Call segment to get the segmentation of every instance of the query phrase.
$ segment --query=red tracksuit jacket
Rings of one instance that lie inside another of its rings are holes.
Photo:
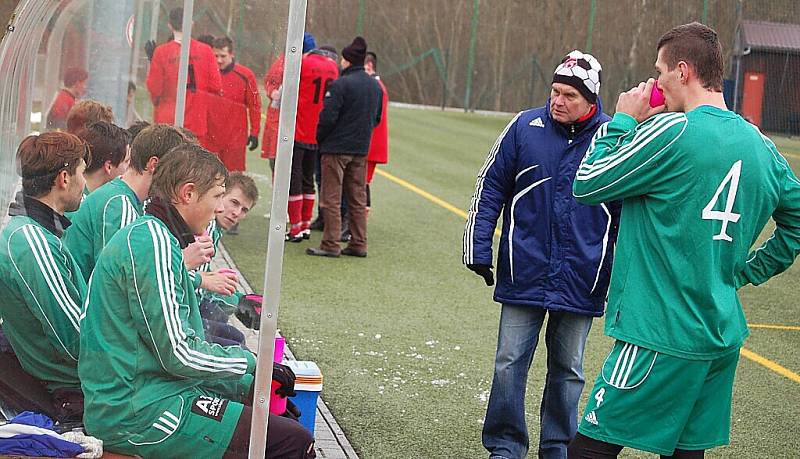
[[[323,107],[323,100],[329,83],[338,78],[338,67],[335,61],[323,55],[310,53],[303,57],[301,67],[299,90],[299,96],[296,121],[295,141],[310,145],[317,145],[316,136],[320,113]]]
[[[190,130],[201,139],[207,134],[207,121],[208,99],[206,93],[219,94],[221,90],[221,78],[212,49],[208,45],[192,39],[190,43],[189,62],[189,72],[187,82],[184,127]],[[177,85],[181,43],[174,40],[158,46],[155,50],[146,82],[154,108],[154,122],[159,123],[173,124],[177,93]]]
[[[260,131],[261,102],[254,73],[250,69],[239,64],[234,63],[227,68],[221,71],[223,92],[222,96],[209,94],[208,128],[207,143],[210,150],[219,154],[222,161],[230,171],[244,171],[246,142],[248,135],[258,136]]]
[[[382,108],[381,119],[379,123],[373,130],[367,161],[380,164],[384,164],[388,162],[388,130],[387,113],[389,102],[387,89],[380,78],[376,78],[379,84],[383,94],[382,99]]]

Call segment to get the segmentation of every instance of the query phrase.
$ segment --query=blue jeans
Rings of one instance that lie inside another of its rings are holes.
[[[585,343],[592,323],[592,317],[565,312],[549,311],[538,307],[503,304],[502,308],[493,381],[482,436],[484,447],[489,451],[492,458],[522,459],[528,453],[529,440],[525,417],[525,396],[528,374],[545,316],[549,313],[545,339],[547,350],[547,373],[540,411],[540,431],[539,458],[566,458],[567,446],[577,431],[577,406],[585,381],[582,366]]]

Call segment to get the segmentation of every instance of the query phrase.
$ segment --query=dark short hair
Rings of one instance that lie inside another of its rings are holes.
[[[128,92],[134,92],[137,90],[137,86],[136,85],[133,81],[129,81],[128,84]]]
[[[216,49],[221,49],[228,48],[228,52],[233,53],[234,49],[233,46],[233,42],[231,38],[226,36],[222,37],[215,38],[213,42],[212,47]]]
[[[721,92],[723,84],[723,56],[718,36],[715,30],[698,22],[693,22],[675,27],[663,35],[658,41],[657,50],[663,50],[663,59],[669,70],[674,69],[680,61],[684,61],[693,68],[704,88],[716,92]]]
[[[168,23],[172,26],[173,30],[178,31],[182,31],[182,26],[183,16],[184,12],[182,7],[178,7],[171,10],[169,14]]]
[[[378,67],[378,61],[377,56],[374,52],[370,51],[366,52],[365,63],[371,62],[375,71],[377,71]]]
[[[71,67],[66,70],[64,74],[63,80],[64,86],[68,88],[73,86],[78,83],[84,81],[88,79],[88,73],[84,69],[76,67]]]
[[[92,158],[91,163],[87,163],[86,172],[90,173],[99,169],[104,165],[106,161],[111,161],[112,165],[117,166],[124,160],[127,152],[127,147],[130,143],[130,135],[128,131],[114,124],[102,121],[89,124],[79,137],[89,145],[92,153]]]
[[[185,143],[185,139],[181,133],[174,127],[166,124],[155,124],[144,129],[136,135],[132,143],[131,159],[130,166],[136,171],[142,173],[145,169],[148,161],[151,157],[155,157],[160,160],[172,149],[177,146]]]
[[[208,45],[209,46],[213,46],[213,41],[214,43],[215,38],[213,35],[209,34],[204,34],[199,36],[198,35],[197,41]]]
[[[100,121],[105,121],[110,123],[114,123],[114,115],[111,107],[94,100],[88,99],[77,102],[70,110],[67,116],[66,125],[67,131],[80,136],[82,132],[88,124]]]
[[[186,183],[193,183],[198,193],[202,196],[218,184],[223,185],[228,175],[227,170],[218,157],[202,147],[198,145],[184,143],[172,149],[160,162],[152,181],[149,192],[149,197],[158,197],[168,202],[175,201],[177,190]]]
[[[259,197],[258,189],[253,179],[249,176],[239,171],[229,173],[225,184],[227,192],[237,187],[241,190],[245,197],[250,200],[254,204],[256,203]]]
[[[52,189],[56,176],[65,169],[69,175],[74,176],[82,158],[88,164],[91,160],[91,153],[89,148],[83,140],[70,133],[55,131],[26,137],[20,144],[16,154],[16,160],[19,174],[22,178],[22,187],[25,194],[34,197],[40,197],[48,194]]]
[[[131,144],[133,141],[140,132],[151,125],[148,121],[140,120],[133,123],[127,130],[130,135],[131,139]]]
[[[194,132],[189,129],[185,127],[177,127],[178,130],[184,138],[184,142],[195,144],[200,144],[199,140],[197,136]]]

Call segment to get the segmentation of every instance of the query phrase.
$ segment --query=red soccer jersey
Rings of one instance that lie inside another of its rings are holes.
[[[387,114],[389,102],[387,89],[380,78],[376,78],[382,91],[382,110],[380,122],[373,130],[367,161],[382,164],[388,163],[388,125]]]
[[[248,68],[235,63],[221,72],[223,95],[209,95],[208,128],[208,141],[211,151],[218,151],[222,149],[240,149],[244,152],[248,135],[258,136],[260,129],[260,122],[261,102],[254,73]]]
[[[68,89],[61,89],[55,98],[47,115],[47,129],[52,130],[59,129],[64,130],[66,127],[66,120],[69,112],[75,103],[75,97]]]
[[[338,77],[338,67],[335,61],[323,55],[311,53],[302,58],[298,105],[297,110],[295,140],[306,144],[317,145],[316,136],[320,113],[323,107],[323,101],[328,84]]]
[[[200,138],[207,134],[207,121],[208,99],[205,93],[219,94],[221,87],[221,78],[212,49],[208,45],[192,39],[190,43],[189,60],[189,72],[187,80],[184,126]],[[146,82],[154,108],[154,122],[159,123],[173,124],[177,93],[177,86],[181,44],[175,40],[156,47]]]
[[[267,103],[266,116],[262,145],[262,158],[275,158],[276,153],[280,104],[279,100],[272,100],[271,95],[273,91],[280,90],[282,81],[284,66],[284,57],[282,54],[270,67],[265,77],[264,82],[268,104]]]

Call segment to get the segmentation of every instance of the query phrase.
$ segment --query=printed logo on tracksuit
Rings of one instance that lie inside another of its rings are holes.
[[[192,404],[191,412],[212,419],[219,422],[222,420],[225,411],[230,400],[214,397],[201,395],[196,398]]]

